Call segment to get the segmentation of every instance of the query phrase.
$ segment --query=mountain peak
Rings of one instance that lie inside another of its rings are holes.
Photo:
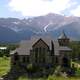
[[[49,13],[45,16],[64,16],[59,14],[53,13]]]

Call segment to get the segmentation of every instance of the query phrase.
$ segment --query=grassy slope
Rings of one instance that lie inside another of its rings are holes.
[[[0,77],[8,72],[10,68],[10,58],[4,57],[0,57]]]

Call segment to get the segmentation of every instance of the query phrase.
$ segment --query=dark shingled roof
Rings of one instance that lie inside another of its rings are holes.
[[[18,55],[30,55],[30,50],[31,50],[33,45],[40,39],[42,39],[50,48],[51,51],[51,41],[53,41],[54,45],[54,47],[55,55],[59,55],[59,50],[61,49],[62,50],[63,49],[64,50],[68,48],[60,48],[57,40],[54,40],[52,37],[48,36],[43,37],[45,36],[38,36],[40,37],[36,36],[34,37],[32,37],[31,40],[25,40],[20,42],[20,47],[10,53],[10,54],[14,54],[14,53],[18,52]]]

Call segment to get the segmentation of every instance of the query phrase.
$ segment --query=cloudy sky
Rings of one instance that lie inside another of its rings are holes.
[[[0,17],[20,17],[18,18],[27,17],[38,16],[45,15],[49,13],[53,13],[69,16],[76,16],[80,17],[80,0],[1,0],[0,3]]]

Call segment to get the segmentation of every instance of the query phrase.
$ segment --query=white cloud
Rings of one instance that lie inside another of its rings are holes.
[[[61,13],[61,11],[65,10],[65,9],[70,7],[71,0],[10,0],[9,5],[12,11],[14,11],[21,12],[23,16],[38,16],[47,14],[51,12],[52,13],[62,14]]]
[[[80,18],[80,4],[77,8],[72,10],[71,13],[73,15],[78,17],[79,16]]]

